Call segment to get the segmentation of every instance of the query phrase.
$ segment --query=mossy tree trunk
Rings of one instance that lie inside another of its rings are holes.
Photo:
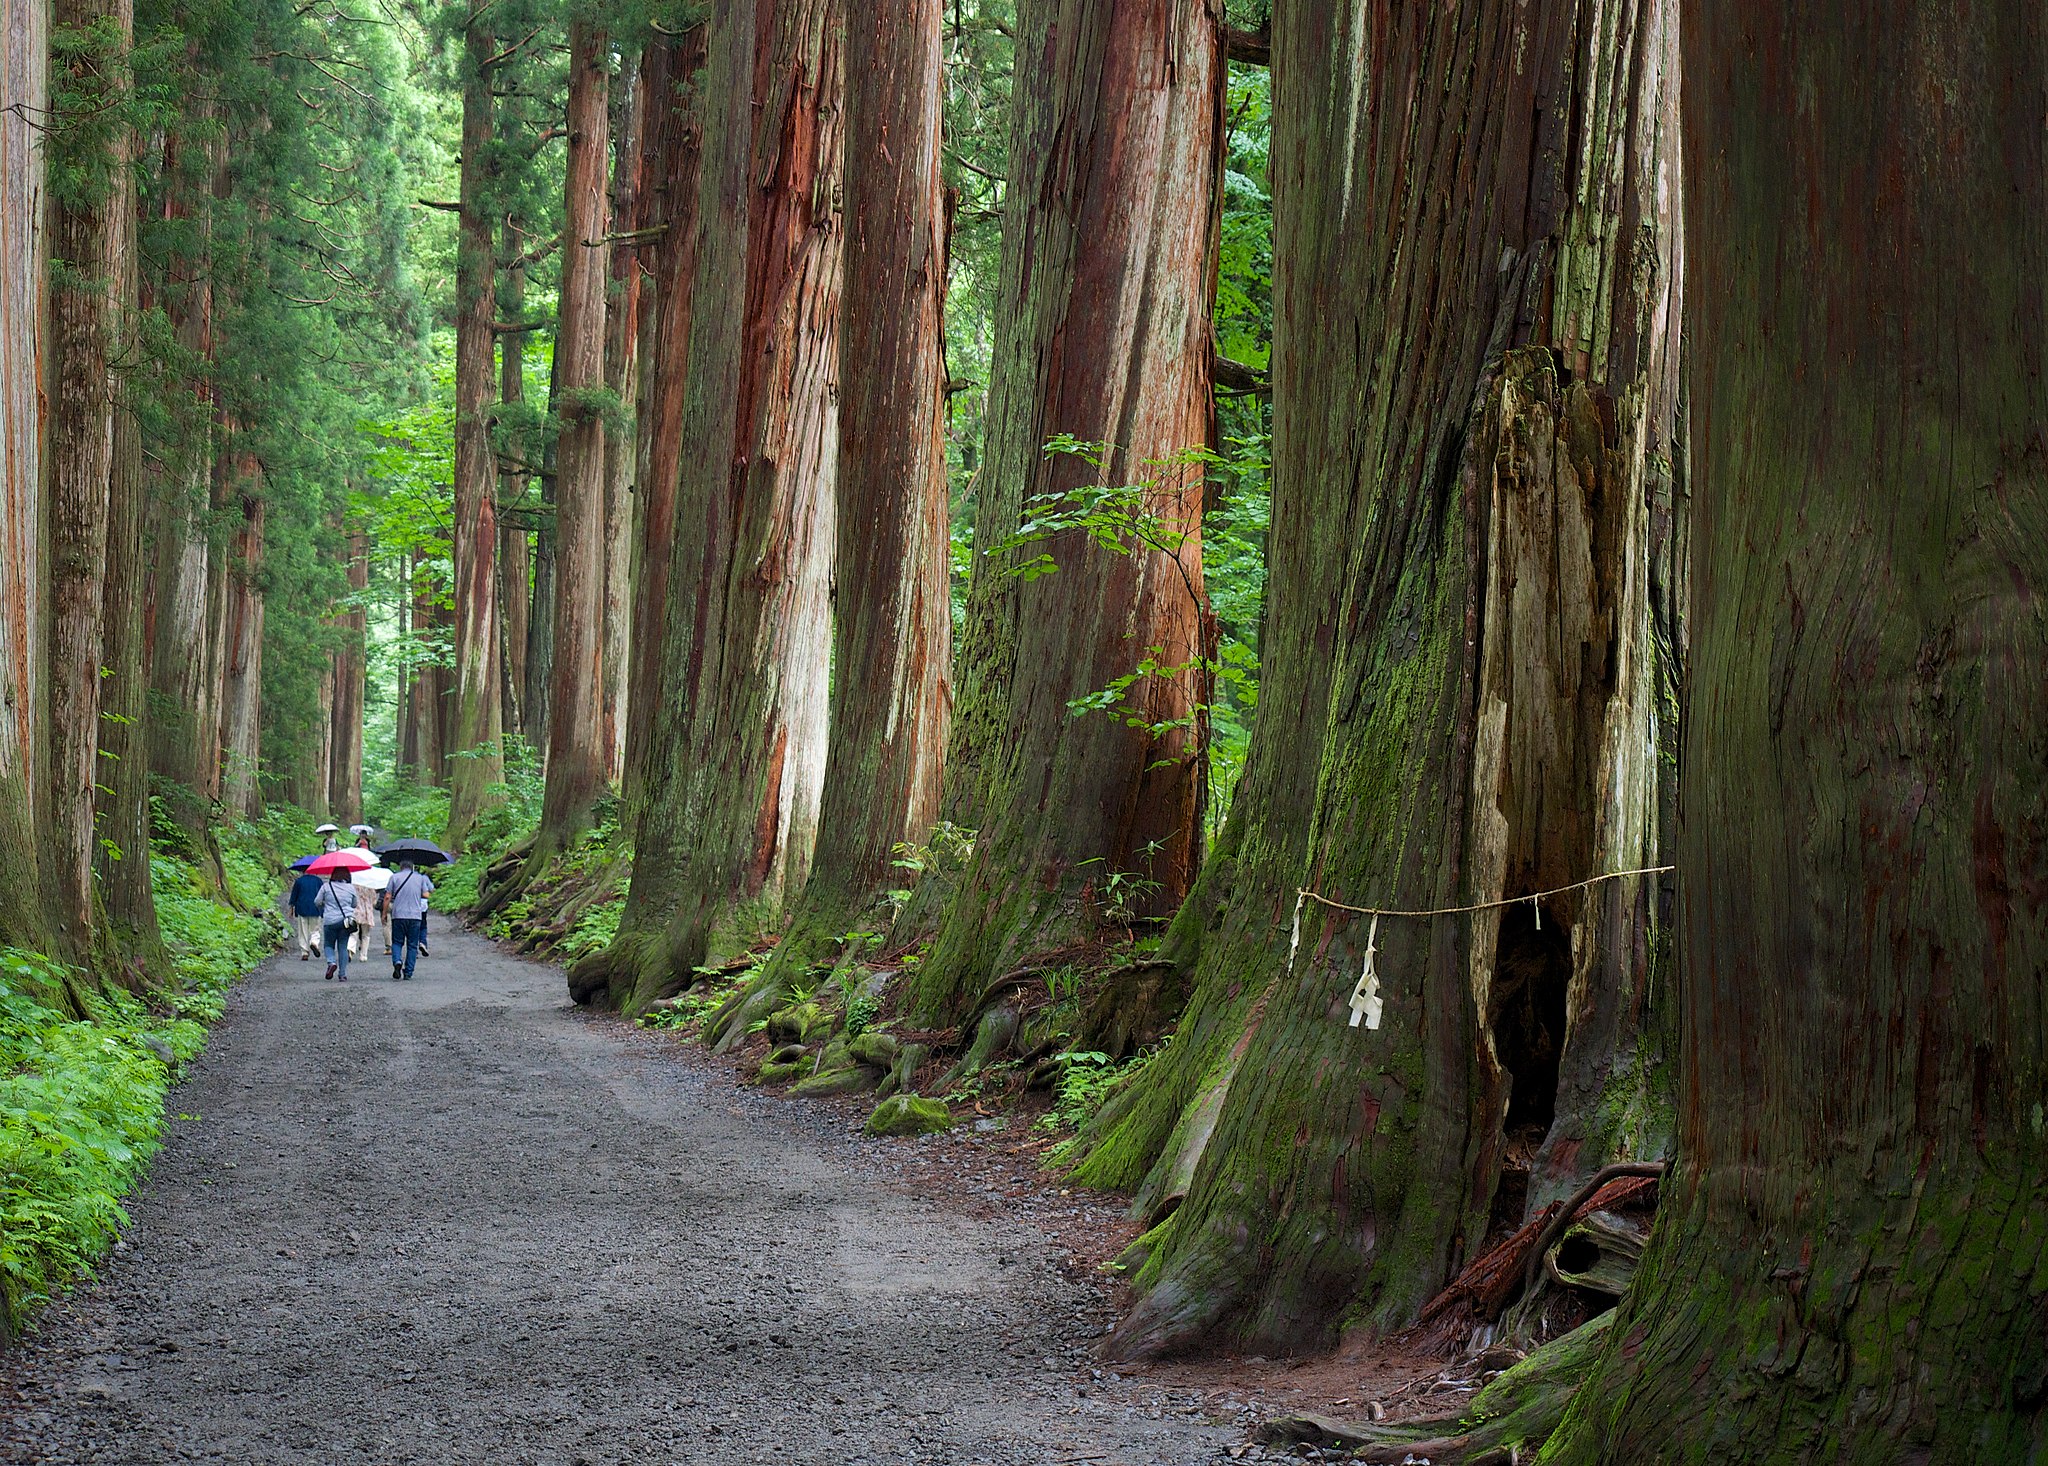
[[[1158,1355],[1226,1336],[1268,1350],[1325,1343],[1342,1316],[1402,1325],[1485,1238],[1503,1178],[1545,1133],[1556,1138],[1531,1184],[1554,1187],[1616,1151],[1660,1148],[1662,1107],[1650,1080],[1648,975],[1658,934],[1654,882],[1629,879],[1502,913],[1379,921],[1309,903],[1291,925],[1300,886],[1355,905],[1416,910],[1499,900],[1657,862],[1659,702],[1673,672],[1657,645],[1659,498],[1669,496],[1678,292],[1672,39],[1666,9],[1548,0],[1517,10],[1298,3],[1274,13],[1275,356],[1274,502],[1262,707],[1244,780],[1213,859],[1165,946],[1195,991],[1174,1043],[1097,1120],[1082,1177],[1132,1187],[1155,1231],[1114,1351]],[[1370,942],[1383,1011],[1377,1027],[1348,1025]]]
[[[451,748],[447,749],[450,808],[445,838],[459,852],[471,826],[503,779],[503,721],[498,603],[496,465],[490,436],[495,349],[495,228],[493,59],[497,45],[483,7],[471,11],[464,38],[456,297],[454,515],[452,530],[455,658]],[[564,254],[571,262],[584,251],[571,249]]]
[[[706,1032],[724,1039],[737,1039],[807,967],[831,955],[840,937],[864,922],[879,931],[878,898],[903,878],[891,862],[898,843],[923,838],[937,816],[950,698],[950,550],[944,428],[943,305],[947,274],[945,213],[941,179],[942,0],[892,0],[847,29],[845,282],[840,341],[841,383],[831,728],[814,861],[773,958],[742,1000]]]
[[[570,26],[563,266],[556,353],[560,423],[555,484],[552,644],[549,671],[546,785],[533,860],[540,861],[586,830],[607,784],[601,739],[601,607],[605,560],[602,538],[605,414],[603,409],[607,250],[590,246],[606,232],[605,183],[608,154],[608,42],[603,30],[578,19]]]
[[[841,158],[842,20],[837,0],[731,0],[712,13],[702,90],[704,117],[687,377],[660,680],[665,696],[653,715],[648,749],[667,766],[649,771],[637,828],[634,876],[618,940],[571,976],[571,991],[636,1008],[683,982],[711,954],[775,921],[785,890],[808,872],[825,757],[836,424],[840,228],[835,206]]]
[[[976,515],[976,560],[959,666],[957,719],[948,758],[949,814],[980,828],[973,856],[920,977],[919,1006],[941,1015],[1019,956],[1096,936],[1107,877],[1133,875],[1155,883],[1144,910],[1170,911],[1189,887],[1200,855],[1203,767],[1196,730],[1206,609],[1200,551],[1201,468],[1172,460],[1211,441],[1210,358],[1223,71],[1219,6],[1178,0],[1029,0],[1019,7],[1006,221],[986,441]],[[1143,511],[1181,541],[1172,554],[1144,547],[1122,556],[1071,530],[1025,552],[988,553],[1018,531],[1039,495],[1146,482]],[[1148,655],[1167,670],[1138,679],[1127,695],[1131,714],[1074,714],[1069,704],[1135,672]],[[1061,434],[1109,447],[1099,463],[1045,449]],[[1043,549],[1059,568],[1032,580],[1012,572]]]
[[[627,808],[636,814],[646,802],[649,784],[665,783],[673,767],[674,743],[655,748],[656,711],[665,701],[661,674],[668,589],[673,554],[698,233],[696,226],[702,133],[699,75],[706,56],[709,25],[699,22],[677,37],[656,37],[645,53],[641,83],[649,108],[641,139],[647,163],[638,202],[640,226],[661,231],[645,251],[649,266],[643,288],[652,299],[649,327],[641,342],[644,411],[638,430],[645,457],[636,496],[632,543],[630,663],[623,791]],[[675,722],[660,724],[672,738]]]
[[[1683,1105],[1678,1154],[1654,1240],[1603,1356],[1546,1461],[2010,1461],[2048,1457],[2048,1141],[2042,1120],[2048,924],[2048,528],[2047,229],[2048,12],[2018,0],[1958,9],[1928,0],[1823,8],[1790,0],[1705,0],[1685,17],[1690,391],[1696,438],[1696,635],[1679,838]]]
[[[117,370],[108,488],[108,514],[101,625],[94,871],[101,914],[100,947],[107,965],[131,985],[148,985],[169,976],[168,957],[159,932],[150,867],[150,763],[147,733],[149,672],[143,636],[148,564],[145,553],[146,496],[142,429],[137,414],[136,387]],[[116,271],[107,286],[116,322],[116,362],[133,361],[141,356],[140,262],[137,246],[136,179],[133,167],[120,169],[110,202],[117,234]]]
[[[46,227],[43,147],[32,121],[47,109],[48,11],[44,0],[5,0],[0,6],[0,91],[21,104],[0,112],[0,420],[9,426],[0,435],[0,857],[13,875],[0,884],[0,942],[48,950],[51,931],[42,902],[43,816],[49,798],[41,760],[46,722],[46,569],[43,441],[28,425],[37,422],[47,366],[44,301]]]
[[[51,207],[49,316],[55,372],[48,398],[49,623],[47,724],[50,753],[50,795],[43,814],[52,856],[45,871],[51,909],[67,957],[85,959],[94,928],[95,789],[99,782],[100,673],[105,651],[103,614],[116,417],[116,366],[122,335],[119,283],[129,266],[122,252],[133,247],[132,129],[128,124],[133,7],[125,0],[57,0],[51,21],[63,38],[64,67],[54,80],[49,138],[61,182]]]

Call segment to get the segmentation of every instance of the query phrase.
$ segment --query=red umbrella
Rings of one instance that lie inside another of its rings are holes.
[[[336,872],[351,872],[379,864],[378,856],[369,851],[357,848],[343,848],[322,854],[307,867],[309,873],[319,876],[329,876]]]

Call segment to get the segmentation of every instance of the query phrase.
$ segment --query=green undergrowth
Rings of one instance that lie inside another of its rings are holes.
[[[17,1335],[44,1301],[89,1273],[126,1220],[121,1200],[136,1184],[160,1141],[166,1093],[180,1066],[198,1054],[233,982],[273,952],[283,932],[275,913],[277,853],[300,833],[282,816],[224,832],[219,849],[226,903],[187,841],[165,839],[152,851],[151,874],[160,926],[173,969],[145,996],[81,981],[47,956],[17,948],[0,948],[0,1338]],[[84,1011],[80,1016],[53,1005],[57,994],[68,994]]]

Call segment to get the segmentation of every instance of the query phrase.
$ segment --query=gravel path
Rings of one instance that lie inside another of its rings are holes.
[[[874,1163],[875,1148],[827,1131],[802,1105],[735,1092],[719,1071],[568,1006],[560,970],[512,958],[440,920],[416,981],[395,985],[373,962],[346,985],[322,982],[320,965],[276,958],[240,986],[206,1053],[171,1099],[178,1118],[102,1282],[52,1311],[26,1347],[0,1359],[0,1460],[57,1462],[442,1463],[1017,1462],[1214,1463],[1244,1437],[1176,1405],[1097,1382],[1084,1353],[1105,1319],[1096,1290],[1063,1277],[1040,1234],[1012,1221],[973,1222],[894,1188]]]

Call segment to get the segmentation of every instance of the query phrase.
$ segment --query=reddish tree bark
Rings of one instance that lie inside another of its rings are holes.
[[[563,271],[556,352],[561,427],[556,484],[553,651],[550,684],[546,784],[534,858],[541,859],[585,829],[606,786],[601,717],[601,605],[605,564],[603,540],[605,419],[595,399],[603,390],[607,252],[593,245],[606,233],[605,186],[607,151],[607,40],[603,31],[580,20],[571,23]]]
[[[641,226],[662,231],[645,250],[650,264],[645,289],[653,298],[651,330],[641,343],[644,409],[638,435],[647,453],[636,496],[631,582],[633,594],[624,785],[629,809],[641,809],[649,781],[665,780],[672,765],[673,744],[658,752],[651,747],[655,710],[662,701],[662,653],[673,546],[697,244],[697,211],[702,129],[695,89],[706,54],[708,26],[700,23],[678,37],[660,37],[646,51],[641,81],[649,106],[642,142],[648,161],[638,205]]]
[[[2048,521],[2047,230],[2048,11],[2020,0],[1958,8],[1928,0],[1821,6],[1801,0],[1707,0],[1684,10],[1690,368],[1697,517],[1693,696],[1680,783],[1680,1159],[1661,1201],[1658,1229],[1596,1372],[1545,1457],[1569,1461],[2028,1461],[2048,1456],[2047,1146],[2042,1119],[2048,934]]]
[[[654,712],[649,745],[667,767],[650,773],[637,828],[633,879],[618,941],[571,974],[571,993],[638,1006],[676,985],[710,954],[743,939],[808,867],[824,760],[832,522],[840,228],[832,209],[840,164],[841,24],[834,0],[735,0],[712,19],[702,91],[705,113],[692,315],[674,546],[660,674],[665,696]]]
[[[45,724],[47,647],[43,627],[47,589],[43,534],[44,243],[44,153],[31,121],[46,111],[47,7],[41,0],[7,0],[0,7],[0,92],[20,103],[0,112],[0,857],[15,875],[0,884],[0,942],[47,949],[49,932],[41,902],[42,818],[48,796],[38,763]]]
[[[499,546],[497,555],[501,693],[501,726],[504,733],[528,736],[526,710],[528,621],[532,591],[530,545],[525,521],[511,513],[498,513]],[[514,331],[501,336],[500,400],[509,412],[524,402],[524,332]],[[515,324],[523,319],[526,288],[526,266],[514,262],[500,274],[499,308],[504,320]],[[523,465],[509,458],[500,465],[498,480],[501,507],[524,506],[530,478]],[[508,225],[506,232],[507,251],[516,261],[520,242]]]
[[[132,183],[125,184],[133,135],[118,122],[102,122],[125,103],[132,17],[130,0],[59,0],[52,12],[53,26],[96,39],[71,53],[66,81],[74,117],[54,136],[64,155],[66,186],[52,210],[50,248],[54,268],[49,308],[56,372],[48,450],[50,537],[49,703],[50,797],[45,808],[51,858],[45,877],[59,939],[73,958],[85,957],[94,925],[95,787],[99,782],[100,671],[105,647],[103,613],[113,459],[116,386],[113,368],[120,333],[118,281],[125,268],[123,207],[132,224]]]
[[[457,851],[503,775],[497,567],[496,466],[492,451],[490,413],[494,368],[493,315],[496,307],[491,142],[493,127],[492,61],[496,42],[481,10],[475,10],[465,30],[456,299],[456,373],[453,552],[454,695],[447,774],[451,797],[446,840]]]
[[[960,661],[958,718],[949,755],[949,814],[980,829],[973,858],[918,982],[920,1005],[939,1015],[1027,953],[1091,938],[1099,929],[1102,878],[1121,873],[1157,883],[1143,909],[1170,912],[1186,891],[1200,855],[1203,771],[1196,735],[1206,608],[1200,560],[1201,468],[1172,460],[1211,441],[1211,332],[1223,70],[1219,6],[1170,0],[1031,0],[1019,8],[1016,81],[998,325],[976,525],[977,556]],[[1020,554],[988,554],[1019,528],[1032,501],[1086,486],[1149,483],[1143,508],[1181,542],[1175,555],[1144,548],[1119,556],[1074,530]],[[1069,704],[1137,671],[1149,655],[1164,669],[1131,685],[1129,714],[1074,716]],[[1100,465],[1044,448],[1060,434],[1110,446]],[[1058,571],[1026,582],[1013,572],[1042,550]]]
[[[900,842],[923,839],[937,817],[950,705],[950,548],[944,439],[943,301],[947,275],[945,211],[940,179],[942,56],[942,0],[891,0],[847,29],[846,199],[831,729],[814,862],[774,955],[748,993],[706,1032],[734,1038],[786,1000],[787,986],[830,951],[901,874],[892,863]]]

